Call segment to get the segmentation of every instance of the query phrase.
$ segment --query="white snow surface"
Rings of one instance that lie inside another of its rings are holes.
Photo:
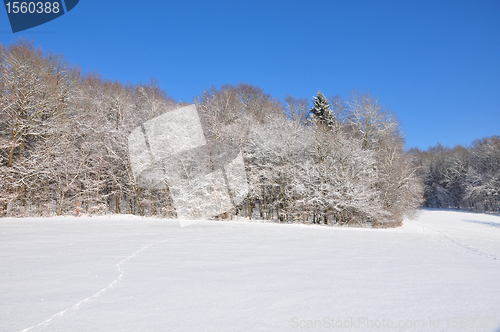
[[[0,331],[307,331],[311,330],[436,331],[494,331],[500,325],[500,216],[435,210],[423,210],[415,220],[405,220],[402,227],[394,229],[371,229],[250,222],[205,221],[180,225],[178,221],[125,216],[0,219]]]

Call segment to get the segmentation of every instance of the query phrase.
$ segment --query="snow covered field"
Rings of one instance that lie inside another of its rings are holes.
[[[91,218],[52,218],[0,219],[0,331],[295,331],[326,330],[493,331],[500,326],[500,217],[480,214],[424,210],[416,220],[406,222],[398,229],[364,229],[240,222],[202,222],[183,227],[176,221],[122,216]]]

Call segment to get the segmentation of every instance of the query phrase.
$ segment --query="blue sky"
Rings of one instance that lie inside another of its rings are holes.
[[[311,99],[319,89],[327,96],[339,94],[345,98],[352,89],[368,91],[397,115],[402,125],[408,147],[426,148],[439,142],[446,146],[469,145],[474,139],[500,134],[500,1],[294,1],[259,1],[171,1],[81,0],[74,9],[56,20],[23,32],[12,34],[5,9],[0,9],[0,43],[7,44],[17,41],[19,37],[30,38],[45,50],[64,54],[70,62],[79,64],[84,71],[97,71],[105,78],[133,83],[148,82],[154,76],[166,92],[177,101],[190,101],[212,85],[243,82],[259,86],[281,101],[286,94]]]

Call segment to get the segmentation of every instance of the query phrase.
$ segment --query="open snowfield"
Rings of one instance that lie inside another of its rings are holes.
[[[183,227],[176,221],[123,216],[83,218],[50,218],[0,219],[0,331],[297,331],[322,330],[495,331],[500,325],[500,217],[480,214],[424,210],[416,220],[406,222],[398,229],[362,229],[264,223],[206,221]]]

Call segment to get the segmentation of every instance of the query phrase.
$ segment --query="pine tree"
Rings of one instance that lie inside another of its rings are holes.
[[[328,102],[324,95],[318,90],[317,96],[313,98],[313,103],[314,105],[310,112],[312,114],[313,118],[318,120],[329,127],[333,127],[335,123],[335,119],[333,111],[332,111]]]

